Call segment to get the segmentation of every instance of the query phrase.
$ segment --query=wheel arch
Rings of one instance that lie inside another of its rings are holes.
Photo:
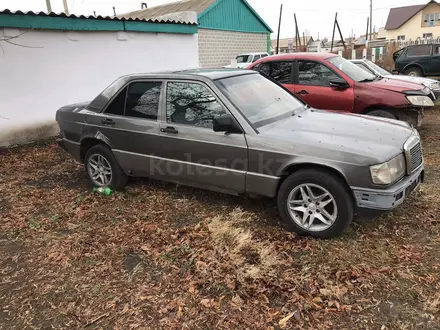
[[[420,63],[419,65],[418,63],[410,63],[408,64],[403,68],[402,73],[403,73],[407,70],[413,67],[414,67],[418,68],[422,73],[424,77],[426,75],[422,65],[421,67]]]
[[[297,163],[286,166],[283,170],[278,183],[277,190],[277,195],[283,182],[291,175],[296,172],[300,170],[306,169],[310,169],[321,170],[333,175],[334,175],[345,184],[346,189],[347,189],[352,200],[353,205],[356,209],[357,203],[356,205],[356,200],[352,190],[351,190],[346,177],[344,175],[340,170],[328,165],[324,164],[320,164],[309,162],[303,163]]]
[[[392,113],[393,108],[389,106],[382,104],[373,104],[375,105],[371,105],[365,108],[361,111],[361,114],[366,114],[369,112],[376,110],[380,110],[389,111]]]
[[[80,158],[82,162],[84,161],[87,151],[94,146],[100,144],[107,146],[110,148],[112,147],[102,139],[101,139],[94,137],[86,137],[82,139],[80,145]]]

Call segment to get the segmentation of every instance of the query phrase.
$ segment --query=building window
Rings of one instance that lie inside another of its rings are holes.
[[[431,33],[423,33],[422,38],[425,39],[431,39],[433,38],[433,34]]]
[[[397,38],[398,41],[404,41],[405,39],[405,35],[398,35]]]
[[[436,21],[440,21],[440,13],[436,13],[435,15],[435,19]]]
[[[424,21],[426,24],[429,20],[429,14],[425,14],[424,17]]]

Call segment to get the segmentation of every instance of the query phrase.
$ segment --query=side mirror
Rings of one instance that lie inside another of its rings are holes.
[[[349,87],[348,83],[343,79],[341,78],[335,78],[329,81],[330,88],[331,87],[341,89],[345,89]]]
[[[241,128],[238,124],[231,116],[227,115],[226,116],[218,117],[213,119],[213,130],[216,132],[237,133],[238,134],[244,133],[243,132]]]

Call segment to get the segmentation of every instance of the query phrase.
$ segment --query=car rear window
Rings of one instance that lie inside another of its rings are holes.
[[[427,56],[431,55],[431,50],[432,46],[430,45],[421,45],[423,46],[412,47],[408,49],[407,54],[408,57],[419,56]]]

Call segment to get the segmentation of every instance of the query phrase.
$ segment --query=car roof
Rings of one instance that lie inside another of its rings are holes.
[[[303,59],[325,59],[338,56],[337,54],[320,52],[300,52],[296,53],[290,53],[274,55],[269,56],[264,58],[264,62],[278,60],[292,60],[300,58]]]
[[[211,68],[209,69],[197,68],[195,69],[189,69],[173,71],[163,71],[147,73],[137,73],[125,75],[118,78],[119,79],[127,81],[138,79],[171,79],[175,78],[177,79],[194,78],[194,76],[204,77],[211,80],[215,80],[232,77],[244,75],[255,74],[259,74],[256,72],[251,70],[247,70],[234,68]]]

